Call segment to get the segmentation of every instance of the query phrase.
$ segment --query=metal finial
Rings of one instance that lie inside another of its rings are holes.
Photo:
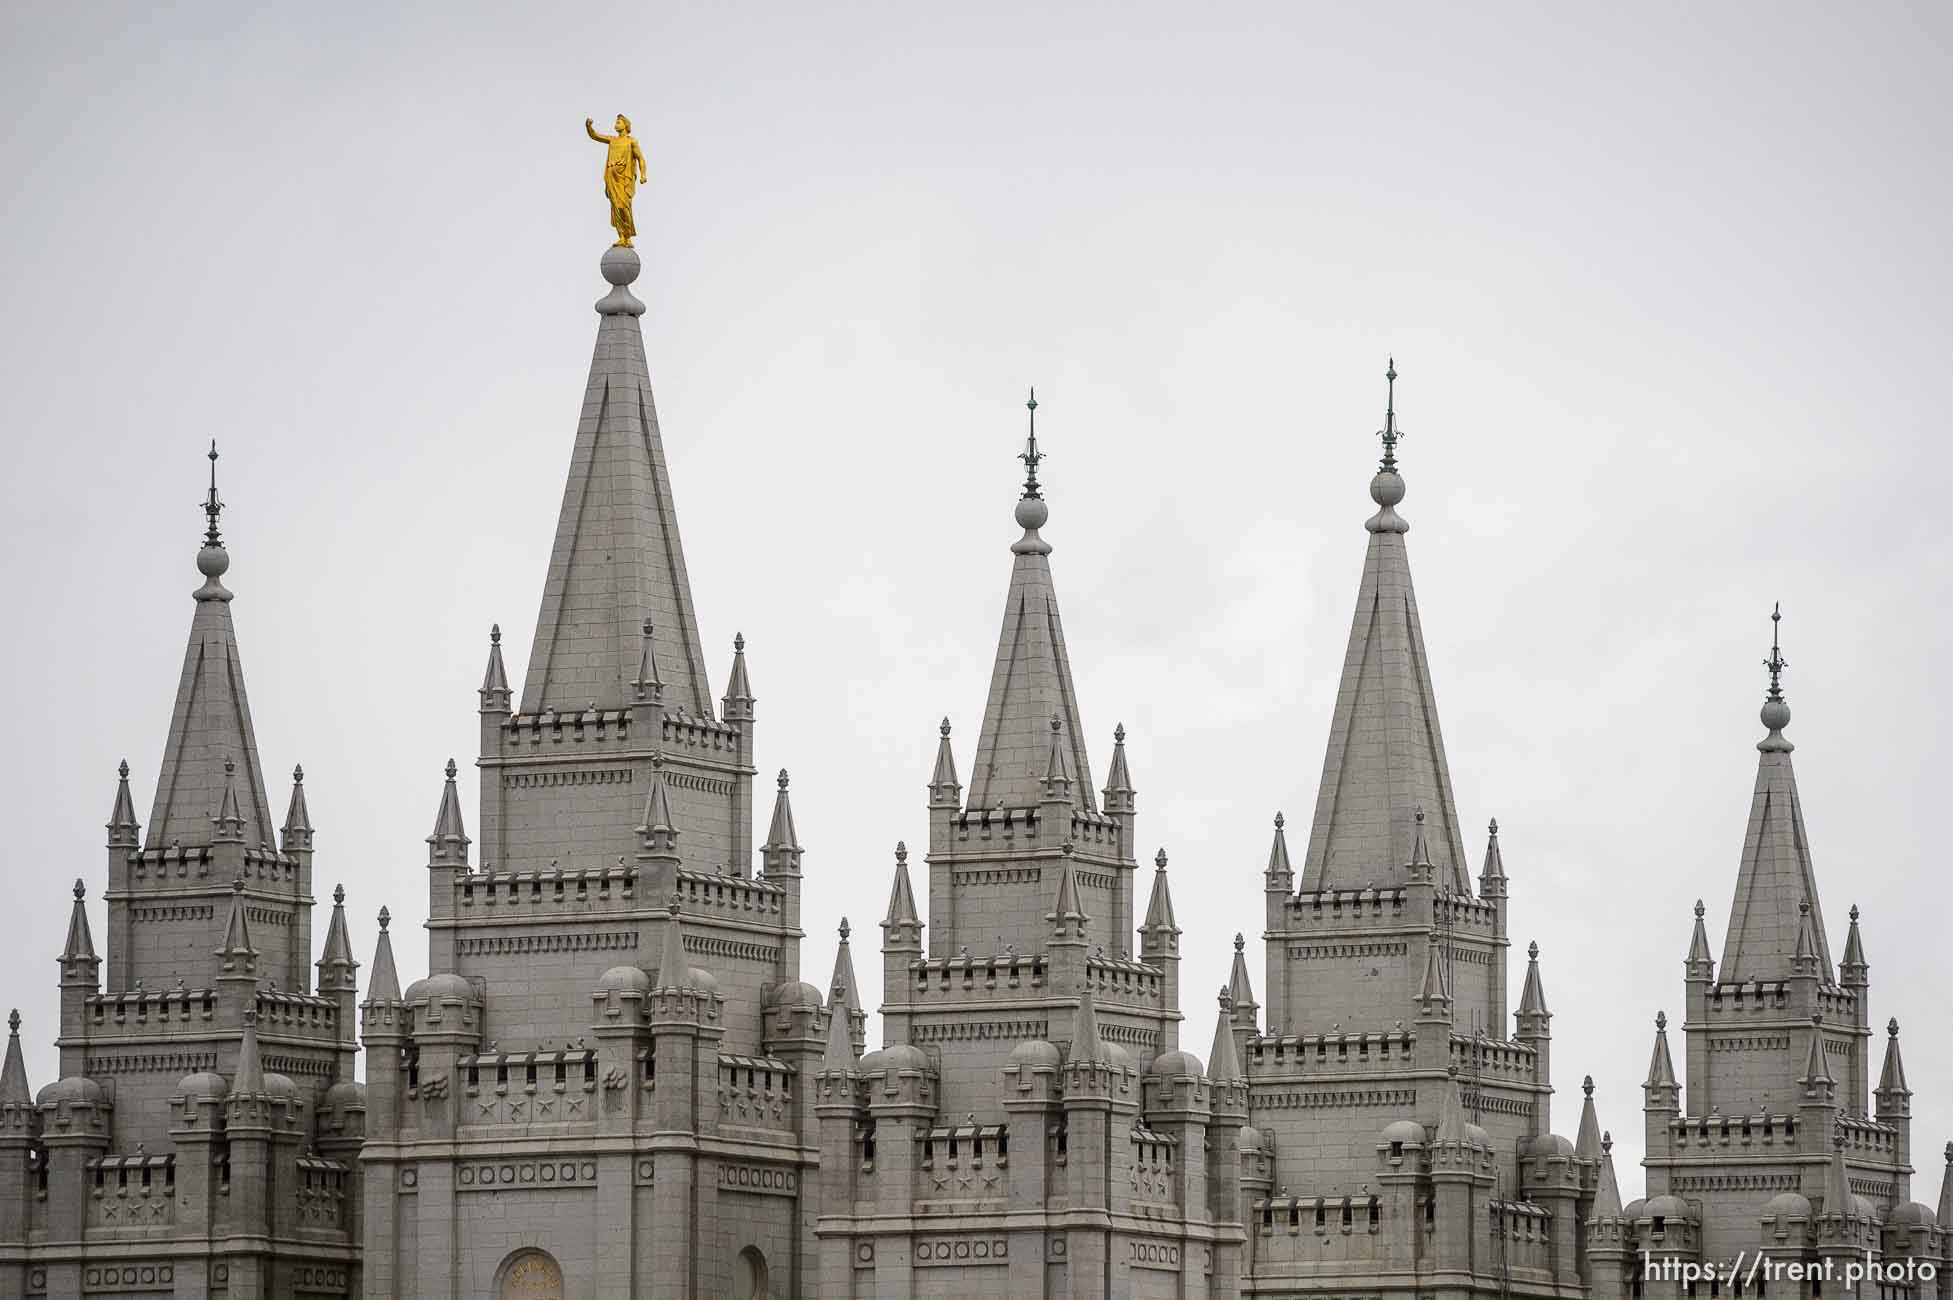
[[[1035,414],[1038,404],[1035,397],[1035,389],[1031,388],[1026,406],[1029,413],[1029,426],[1025,450],[1018,456],[1026,465],[1026,478],[1023,495],[1026,499],[1041,498],[1041,492],[1037,477],[1038,465],[1045,456],[1038,448],[1035,429]]]
[[[1771,618],[1773,625],[1773,635],[1770,659],[1764,661],[1770,675],[1770,684],[1768,692],[1768,700],[1782,700],[1781,677],[1782,670],[1787,666],[1787,661],[1781,656],[1779,635],[1781,616],[1779,601],[1773,607]]]
[[[1383,443],[1384,451],[1379,469],[1383,472],[1396,472],[1395,446],[1403,435],[1396,425],[1394,409],[1394,384],[1397,376],[1392,355],[1386,372],[1387,386],[1387,402],[1385,427],[1378,433]]]
[[[380,930],[386,932],[390,924],[391,916],[390,911],[387,907],[382,906],[377,915],[377,919]]]
[[[85,897],[86,889],[84,882],[81,878],[77,878],[72,889],[73,895],[75,899],[80,900]]]
[[[501,640],[502,634],[498,622],[491,626],[490,640],[492,645],[499,645]]]
[[[1162,847],[1157,850],[1155,859],[1156,869],[1162,872],[1166,870],[1168,863],[1168,857],[1165,849]]]
[[[335,884],[333,895],[335,906],[343,906],[346,896],[343,883]]]
[[[445,776],[448,781],[454,781],[458,773],[458,767],[452,756],[447,762],[445,769]]]
[[[1234,937],[1234,950],[1238,953],[1243,952],[1245,948],[1245,937],[1243,933],[1238,932]]]
[[[1536,941],[1529,942],[1528,952],[1529,960],[1535,962],[1538,960],[1540,948]]]
[[[10,1011],[8,1021],[10,1033],[13,1037],[18,1037],[22,1019],[17,1008]]]
[[[207,547],[220,547],[222,543],[219,527],[219,517],[224,506],[218,494],[216,479],[216,466],[219,456],[214,438],[207,456],[210,462],[210,482],[204,508],[207,518],[207,528],[204,542]]]
[[[839,920],[838,933],[841,943],[846,944],[851,936],[851,926],[848,917],[844,916]]]

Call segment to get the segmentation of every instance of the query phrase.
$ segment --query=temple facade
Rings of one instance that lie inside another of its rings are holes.
[[[1496,822],[1470,832],[1457,806],[1409,561],[1392,367],[1356,603],[1305,843],[1278,812],[1262,881],[1260,991],[1245,923],[1229,969],[1184,971],[1167,852],[1143,850],[1126,728],[1087,730],[1060,611],[1033,396],[989,694],[970,749],[950,723],[918,742],[928,839],[896,848],[881,936],[883,1003],[872,1033],[847,922],[826,984],[802,980],[802,856],[786,771],[759,781],[756,698],[740,636],[713,673],[696,614],[641,334],[636,252],[605,253],[597,333],[538,615],[517,691],[495,626],[478,690],[480,807],[468,816],[448,760],[426,840],[427,977],[402,989],[385,906],[362,969],[338,889],[315,957],[313,839],[302,770],[276,825],[244,690],[213,461],[188,646],[145,830],[125,763],[107,822],[106,957],[98,952],[81,879],[59,961],[59,1079],[32,1090],[15,1014],[0,1075],[0,1297],[648,1297],[1001,1300],[1494,1300],[1953,1300],[1953,1144],[1932,1206],[1914,1200],[1915,1145],[1898,1025],[1870,1014],[1870,967],[1856,909],[1834,963],[1790,759],[1782,654],[1772,648],[1756,785],[1719,961],[1698,902],[1680,1006],[1681,1070],[1661,1014],[1644,1094],[1647,1194],[1625,1202],[1591,1079],[1571,1138],[1549,1132],[1553,1035],[1540,947],[1511,953],[1509,890],[1551,886],[1504,861]],[[1217,1002],[1212,1042],[1182,1043],[1187,976]]]

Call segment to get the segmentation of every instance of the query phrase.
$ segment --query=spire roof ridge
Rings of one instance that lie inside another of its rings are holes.
[[[635,701],[634,680],[642,660],[641,631],[646,619],[655,621],[658,663],[666,676],[664,705],[704,719],[716,717],[677,520],[670,474],[637,317],[643,306],[625,288],[638,276],[638,259],[611,256],[604,273],[617,288],[599,307],[600,321],[573,446],[521,700],[521,713],[577,709],[594,699],[600,709],[620,709]]]
[[[1015,505],[1015,520],[1025,533],[1011,548],[1014,557],[994,663],[972,769],[968,808],[1033,807],[1043,800],[1052,747],[1059,743],[1047,734],[1054,714],[1061,720],[1063,756],[1073,807],[1097,812],[1065,638],[1049,561],[1050,547],[1039,534],[1050,513],[1036,478],[1035,465],[1044,458],[1032,435],[1023,457],[1031,471],[1024,494]]]
[[[1397,467],[1393,363],[1387,375],[1392,385],[1386,415],[1384,460],[1369,489],[1380,510],[1366,524],[1369,538],[1335,703],[1300,888],[1304,893],[1403,883],[1414,837],[1413,811],[1424,808],[1435,882],[1469,898],[1472,890],[1404,536],[1409,527],[1394,510],[1404,497],[1404,481]]]

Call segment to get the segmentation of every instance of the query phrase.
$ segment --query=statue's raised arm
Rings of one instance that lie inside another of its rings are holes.
[[[648,169],[637,141],[632,137],[630,120],[620,113],[615,120],[615,135],[606,136],[596,131],[592,119],[586,118],[586,132],[594,140],[606,144],[607,150],[604,172],[604,189],[611,209],[610,220],[618,236],[616,247],[629,247],[636,232],[632,208],[636,185],[648,175]]]

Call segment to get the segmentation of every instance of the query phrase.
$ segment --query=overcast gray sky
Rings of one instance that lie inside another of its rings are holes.
[[[234,608],[266,768],[307,767],[321,895],[345,881],[365,962],[382,902],[395,912],[403,980],[423,970],[424,855],[445,759],[476,754],[475,689],[491,620],[526,654],[593,336],[606,217],[583,117],[633,114],[652,173],[638,200],[645,332],[703,631],[722,682],[735,629],[749,638],[762,770],[790,766],[809,873],[807,976],[824,983],[840,914],[855,921],[869,1002],[893,841],[920,841],[938,718],[973,745],[1008,568],[1025,385],[1038,385],[1055,569],[1098,780],[1117,721],[1129,728],[1143,844],[1169,847],[1185,939],[1189,1045],[1204,1052],[1233,932],[1257,933],[1271,814],[1308,821],[1359,571],[1386,352],[1397,354],[1411,553],[1461,815],[1502,824],[1516,944],[1538,937],[1555,1028],[1556,1128],[1571,1132],[1587,1070],[1632,1187],[1653,1013],[1679,1015],[1691,903],[1704,896],[1719,950],[1754,771],[1770,602],[1781,598],[1799,778],[1829,919],[1862,905],[1876,1019],[1904,1023],[1924,1200],[1953,1127],[1947,864],[1929,854],[1946,789],[1947,452],[1949,11],[1945,5],[986,6],[422,8],[10,5],[0,19],[3,433],[0,544],[13,561],[0,664],[14,690],[0,772],[13,867],[0,970],[26,1017],[33,1083],[53,1072],[54,967],[73,876],[87,877],[98,926],[114,762],[127,755],[146,814],[190,616],[206,440],[220,440]]]

